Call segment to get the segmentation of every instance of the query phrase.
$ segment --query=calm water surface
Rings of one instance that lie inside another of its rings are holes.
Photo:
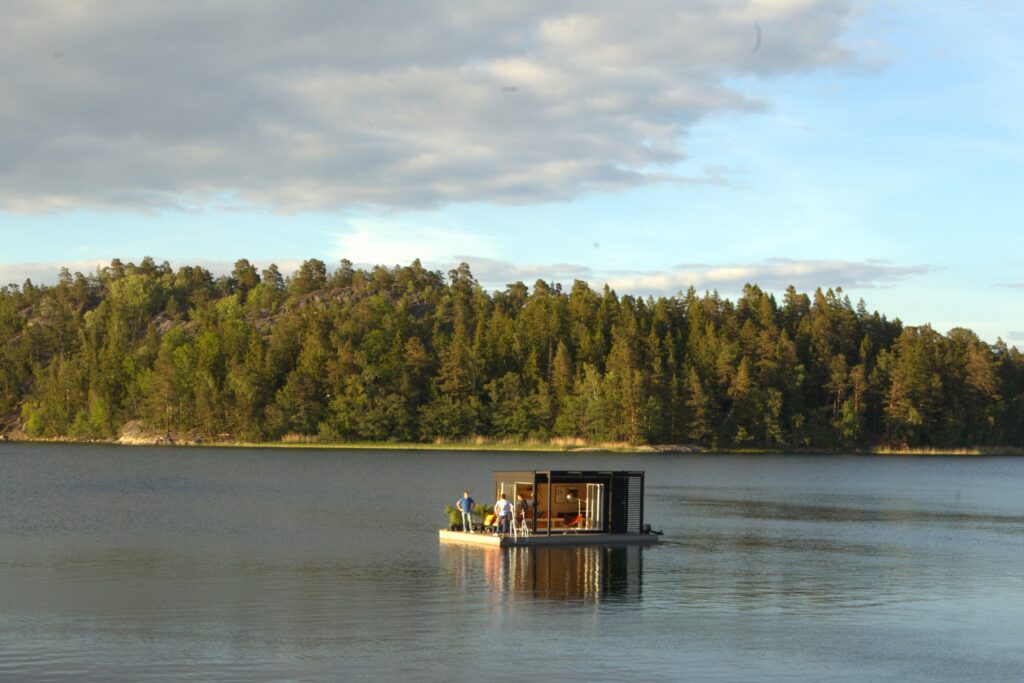
[[[401,680],[943,680],[1024,680],[1024,458],[912,458],[780,456],[638,456],[361,451],[184,449],[0,444],[0,680],[106,681]],[[497,550],[438,545],[436,530],[446,519],[440,510],[467,486],[484,499],[494,469],[646,469],[648,521],[665,532],[663,545],[648,549]]]

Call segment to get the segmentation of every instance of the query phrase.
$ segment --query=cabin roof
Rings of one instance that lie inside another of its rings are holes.
[[[554,478],[571,477],[625,476],[641,476],[645,473],[641,471],[609,470],[514,470],[510,471],[494,471],[495,478],[508,479],[522,477],[532,479],[535,475],[540,474],[548,475]]]

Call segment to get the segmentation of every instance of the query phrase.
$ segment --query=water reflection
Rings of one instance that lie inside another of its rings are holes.
[[[997,514],[961,509],[916,509],[912,500],[898,497],[850,496],[845,506],[835,502],[825,503],[796,503],[773,500],[745,500],[702,498],[689,499],[685,502],[692,514],[717,517],[728,516],[756,520],[807,521],[830,523],[871,523],[933,525],[948,528],[964,528],[1002,533],[1018,536],[1024,534],[1024,515]]]
[[[455,545],[441,545],[441,567],[451,576],[455,589],[472,590],[481,584],[493,594],[546,599],[581,599],[597,602],[610,599],[627,599],[640,596],[642,587],[643,547],[512,548],[498,549]]]

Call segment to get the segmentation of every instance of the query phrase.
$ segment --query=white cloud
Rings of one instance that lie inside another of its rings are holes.
[[[737,292],[746,283],[756,284],[766,289],[780,290],[793,285],[799,290],[812,290],[818,287],[832,286],[870,288],[887,285],[911,276],[931,272],[933,268],[925,265],[899,266],[882,261],[802,260],[775,258],[759,263],[711,265],[684,265],[672,270],[660,272],[645,272],[613,275],[608,283],[618,291],[669,294],[687,289],[692,286],[699,289],[718,289]]]
[[[378,264],[408,264],[418,257],[425,264],[457,264],[460,258],[457,254],[472,253],[484,256],[484,260],[495,252],[495,246],[488,238],[458,229],[449,229],[392,221],[379,221],[371,219],[356,219],[349,221],[351,229],[335,236],[336,249],[330,254],[336,259],[346,258],[354,263],[371,266]]]
[[[329,258],[347,258],[359,267],[407,265],[418,257],[426,268],[445,272],[463,262],[468,262],[475,277],[485,289],[495,291],[517,281],[531,284],[538,279],[562,284],[567,290],[577,278],[598,289],[607,283],[620,294],[649,295],[673,295],[692,286],[699,290],[717,289],[726,293],[737,293],[748,282],[768,290],[780,291],[792,284],[800,291],[812,291],[816,288],[835,287],[867,289],[885,286],[912,276],[932,272],[932,267],[923,265],[899,266],[876,260],[860,261],[771,259],[761,263],[712,265],[700,264],[683,266],[671,271],[638,271],[627,274],[602,272],[584,264],[564,263],[516,264],[497,257],[467,254],[463,249],[474,246],[493,254],[495,246],[467,233],[414,226],[400,226],[387,236],[381,236],[372,221],[357,224],[353,231],[338,237],[338,248]],[[0,284],[21,283],[28,277],[37,284],[53,284],[62,265],[90,275],[109,261],[79,261],[75,262],[0,264]],[[187,264],[202,266],[217,276],[231,273],[233,262],[198,260]],[[288,277],[301,265],[301,260],[276,261],[282,273]],[[260,271],[270,265],[268,261],[253,263]],[[328,269],[334,268],[338,262],[328,260]],[[172,269],[186,264],[171,262]]]
[[[560,282],[571,282],[576,279],[591,279],[594,273],[589,266],[567,263],[543,264],[515,264],[499,257],[503,247],[495,239],[458,228],[444,228],[392,220],[359,219],[349,221],[350,229],[335,236],[336,247],[329,255],[335,259],[347,258],[360,267],[371,267],[378,264],[389,265],[406,265],[418,258],[426,268],[446,271],[463,262],[469,263],[475,277],[482,286],[490,290],[503,289],[506,285],[519,281],[531,283],[538,279]]]
[[[0,13],[0,93],[0,211],[45,211],[84,207],[135,209],[204,206],[226,195],[280,211],[366,206],[408,208],[464,201],[535,202],[658,182],[688,180],[675,166],[686,157],[682,141],[692,125],[717,112],[763,108],[732,85],[744,76],[769,77],[851,62],[840,40],[852,12],[852,0],[732,0],[728,2],[649,1],[641,9],[619,0],[423,3],[403,0],[351,4],[312,0],[283,3],[112,3],[105,0],[42,0],[4,5]],[[760,46],[754,51],[755,26],[760,28]]]
[[[483,258],[468,256],[460,256],[457,261],[469,263],[476,278],[484,288],[491,290],[499,290],[512,283],[519,282],[531,284],[537,280],[541,280],[569,285],[575,280],[593,281],[596,276],[590,267],[578,264],[566,263],[517,265],[504,260]]]
[[[109,264],[109,260],[96,260],[82,260],[59,262],[43,262],[8,264],[0,263],[0,288],[9,284],[22,285],[28,278],[35,284],[51,284],[56,282],[61,268],[66,266],[71,273],[80,272],[87,275],[96,273],[97,269]]]
[[[0,287],[10,284],[22,285],[26,279],[30,279],[36,285],[51,285],[57,282],[61,268],[66,267],[70,273],[81,273],[87,276],[96,274],[98,269],[110,266],[111,259],[16,263],[0,263]],[[234,262],[216,261],[201,259],[193,259],[186,262],[170,261],[169,265],[175,270],[184,265],[201,267],[209,270],[214,276],[229,275],[234,267]],[[303,261],[295,259],[275,260],[281,273],[287,276],[295,272]],[[269,260],[252,263],[259,270],[263,270],[271,264]],[[144,257],[132,258],[121,257],[121,262],[138,264]]]

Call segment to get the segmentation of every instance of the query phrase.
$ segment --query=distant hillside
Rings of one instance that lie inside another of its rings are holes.
[[[216,278],[199,266],[173,269],[147,258],[138,265],[116,261],[92,276],[62,271],[55,287],[9,286],[0,291],[0,415],[5,431],[22,430],[32,437],[113,438],[125,423],[138,420],[151,430],[207,439],[262,441],[302,435],[328,441],[437,440],[482,436],[517,439],[558,437],[638,443],[691,443],[721,447],[946,447],[1024,444],[1024,359],[1018,349],[984,343],[968,329],[956,328],[944,336],[928,327],[908,327],[850,302],[839,289],[804,295],[790,287],[781,303],[751,284],[736,303],[711,294],[646,299],[595,290],[577,280],[568,292],[551,283],[515,284],[491,295],[480,288],[466,263],[446,275],[420,266],[356,270],[345,260],[332,272],[314,258],[287,279],[274,265],[260,272],[243,258],[229,276]]]

